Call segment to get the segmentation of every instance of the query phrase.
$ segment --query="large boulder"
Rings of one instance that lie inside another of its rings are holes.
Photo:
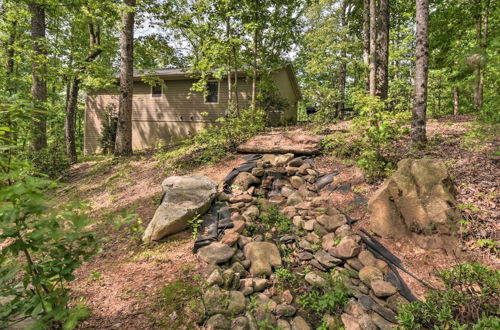
[[[195,216],[204,214],[209,208],[217,192],[217,183],[205,176],[201,175],[188,175],[184,176],[173,176],[169,177],[163,181],[162,185],[164,196],[161,204],[156,211],[143,236],[144,241],[158,240],[168,235],[179,232],[187,228],[189,220]]]
[[[283,132],[275,132],[255,136],[237,147],[237,151],[245,153],[278,154],[285,154],[289,153],[303,155],[312,155],[317,154],[320,152],[322,136],[320,136],[307,134],[303,133],[283,134]]]
[[[460,217],[456,207],[456,202],[454,196],[455,190],[445,166],[442,162],[432,159],[403,159],[398,164],[398,170],[388,179],[384,183],[369,201],[368,207],[371,214],[371,228],[378,235],[389,238],[402,238],[407,236],[424,235],[449,235],[453,234],[456,224]]]

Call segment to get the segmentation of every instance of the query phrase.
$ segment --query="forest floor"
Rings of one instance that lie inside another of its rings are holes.
[[[144,228],[152,217],[161,197],[161,183],[166,175],[153,154],[143,153],[128,159],[115,159],[108,157],[97,157],[73,166],[65,178],[67,185],[56,193],[61,201],[76,199],[87,203],[90,207],[90,216],[95,220],[93,226],[100,240],[100,252],[76,272],[76,279],[71,286],[71,292],[76,301],[83,301],[91,309],[92,315],[79,326],[83,329],[113,328],[117,329],[160,328],[165,319],[177,317],[175,312],[176,304],[169,290],[185,291],[193,295],[200,294],[195,290],[188,290],[187,286],[194,288],[201,283],[197,274],[204,273],[205,265],[192,253],[193,241],[189,229],[160,242],[141,245],[139,225]],[[449,267],[458,261],[479,261],[495,268],[500,268],[497,243],[500,239],[499,178],[499,155],[500,137],[493,131],[480,127],[465,116],[429,120],[428,127],[429,147],[416,154],[409,149],[407,139],[396,142],[397,158],[416,157],[430,157],[442,159],[449,169],[457,188],[457,199],[464,216],[460,244],[461,253],[452,256],[441,250],[422,250],[406,242],[391,240],[381,240],[395,255],[401,258],[409,271],[432,284],[436,284],[435,271]],[[321,171],[328,172],[339,169],[340,175],[335,178],[335,184],[350,183],[352,191],[368,199],[383,181],[367,183],[361,171],[353,164],[329,155],[315,157],[315,167]],[[234,167],[243,162],[242,155],[232,154],[215,165],[195,169],[191,172],[204,174],[216,181],[221,181]],[[368,228],[368,214],[364,205],[352,211],[354,216],[362,219],[355,226]],[[408,276],[403,276],[416,295],[422,297],[426,289]],[[332,193],[331,198],[341,203],[354,198],[339,191]],[[345,129],[349,124],[345,122],[329,127],[330,131]],[[307,127],[293,127],[286,130],[307,129]]]

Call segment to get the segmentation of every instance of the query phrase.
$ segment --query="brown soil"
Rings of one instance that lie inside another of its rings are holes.
[[[58,197],[61,201],[75,199],[87,202],[91,208],[90,216],[95,220],[93,227],[101,239],[100,247],[102,251],[79,269],[71,286],[72,295],[77,302],[81,298],[91,309],[92,315],[79,326],[83,329],[99,329],[108,328],[125,329],[152,328],[150,313],[161,288],[174,279],[205,271],[204,267],[192,252],[193,243],[189,230],[173,236],[162,242],[141,245],[139,237],[131,231],[130,225],[116,226],[117,214],[123,211],[137,215],[142,218],[144,227],[152,217],[161,197],[160,183],[166,176],[152,156],[137,156],[128,160],[114,161],[110,158],[78,164],[72,168],[67,177],[67,186],[58,192]],[[463,144],[463,135],[470,130],[471,124],[468,117],[452,117],[430,122],[428,126],[429,148],[415,155],[407,147],[407,141],[399,141],[397,147],[399,157],[418,157],[429,156],[446,160],[458,189],[457,201],[462,204],[474,204],[474,209],[464,210],[464,217],[471,222],[467,232],[463,233],[460,256],[448,255],[442,250],[427,251],[417,248],[410,242],[381,239],[387,248],[402,260],[409,271],[432,285],[437,284],[434,274],[436,270],[445,268],[460,260],[476,260],[498,268],[500,264],[494,251],[477,247],[476,241],[479,237],[498,241],[500,212],[498,191],[499,177],[498,163],[488,155],[499,146],[498,138],[467,149]],[[355,166],[339,160],[332,156],[322,156],[315,159],[315,167],[325,174],[334,170],[341,171],[331,186],[340,187],[350,184],[350,190],[337,189],[332,192],[326,189],[321,193],[329,194],[332,205],[358,221],[355,228],[369,228],[369,216],[366,210],[366,202],[381,183],[367,184],[361,171]],[[234,167],[243,162],[243,155],[232,155],[215,165],[195,170],[217,181],[222,180]],[[408,275],[400,273],[417,296],[422,297],[426,291],[425,287]],[[349,126],[343,123],[330,127],[329,131],[345,131]],[[285,130],[305,130],[301,127]]]

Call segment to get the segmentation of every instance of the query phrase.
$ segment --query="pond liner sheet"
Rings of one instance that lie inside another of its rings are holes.
[[[257,160],[262,158],[262,154],[251,154],[244,157],[243,158],[246,162],[233,169],[224,179],[223,181],[224,187],[224,192],[229,193],[231,193],[231,189],[230,187],[235,177],[241,172],[250,172],[253,168],[257,166]]]
[[[234,227],[234,225],[231,221],[229,209],[226,203],[221,203],[214,200],[212,203],[210,208],[203,218],[203,222],[200,229],[197,239],[194,244],[193,251],[196,252],[200,248],[218,240],[219,234],[226,229]]]

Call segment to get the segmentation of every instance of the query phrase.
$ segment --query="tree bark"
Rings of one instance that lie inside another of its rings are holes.
[[[480,111],[483,105],[484,74],[484,68],[486,61],[486,51],[488,40],[488,30],[489,10],[490,0],[485,0],[484,9],[483,11],[482,0],[476,0],[476,5],[478,12],[476,20],[476,39],[477,47],[480,53],[477,60],[474,71],[475,76],[474,97],[474,103],[476,110]]]
[[[231,74],[231,57],[230,53],[228,53],[227,60],[228,70],[227,68],[227,73],[228,95],[228,109],[232,111],[233,109],[233,104]],[[231,40],[230,41],[231,35],[230,16],[226,17],[226,36],[228,49],[230,48]]]
[[[381,99],[386,100],[388,93],[388,69],[389,47],[390,10],[389,0],[379,0],[377,35],[377,63],[376,67],[377,79],[377,89],[376,93]]]
[[[114,156],[127,156],[132,154],[132,108],[133,86],[133,48],[134,26],[135,12],[134,12],[136,0],[123,0],[128,7],[122,15],[122,27],[120,41],[120,49],[121,53],[120,60],[120,86],[119,105],[116,138],[114,152]]]
[[[34,3],[30,3],[29,7],[31,14],[31,29],[32,49],[34,54],[34,58],[32,62],[32,83],[31,94],[34,104],[35,113],[33,117],[32,126],[33,134],[30,146],[31,150],[35,151],[39,151],[47,146],[46,131],[46,125],[47,115],[44,105],[47,99],[47,87],[45,78],[46,70],[45,58],[46,53],[45,49],[46,33],[45,11],[42,5]]]
[[[258,52],[259,32],[259,28],[255,27],[253,39],[253,68],[252,91],[251,106],[255,111],[256,107],[257,82],[258,66],[257,62]],[[255,4],[254,23],[258,25],[259,24],[258,20],[259,0],[255,0]]]
[[[239,102],[238,85],[238,65],[237,50],[235,45],[233,45],[233,49],[234,67],[234,85],[235,101],[237,116],[239,116],[239,112],[240,106]]]
[[[365,83],[365,89],[368,93],[370,89],[369,71],[370,59],[370,0],[363,0],[363,57],[363,61],[365,65],[366,71],[365,69],[366,74]]]
[[[421,147],[426,141],[426,119],[427,97],[428,67],[428,57],[429,53],[428,40],[428,29],[429,13],[428,0],[416,0],[416,52],[415,75],[415,93],[414,104],[412,113],[411,132],[411,136],[412,144],[417,147]]]
[[[344,108],[345,104],[345,98],[346,76],[346,50],[344,45],[341,50],[341,56],[338,75],[339,75],[339,79],[338,83],[339,87],[339,101],[337,104],[337,112],[336,117],[343,117]],[[347,0],[343,0],[341,6],[341,28],[343,29],[347,26],[346,20]]]
[[[80,80],[76,74],[75,76],[69,84],[67,99],[66,109],[65,124],[65,136],[66,152],[71,165],[77,162],[77,158],[75,138],[76,112],[78,101],[79,88]]]
[[[454,114],[455,116],[459,114],[459,90],[458,86],[455,86],[453,92],[453,106]]]
[[[369,82],[369,92],[372,97],[376,96],[376,38],[377,32],[376,34],[377,29],[376,24],[376,0],[370,0],[369,8],[370,20],[370,50],[369,61],[370,67]]]

